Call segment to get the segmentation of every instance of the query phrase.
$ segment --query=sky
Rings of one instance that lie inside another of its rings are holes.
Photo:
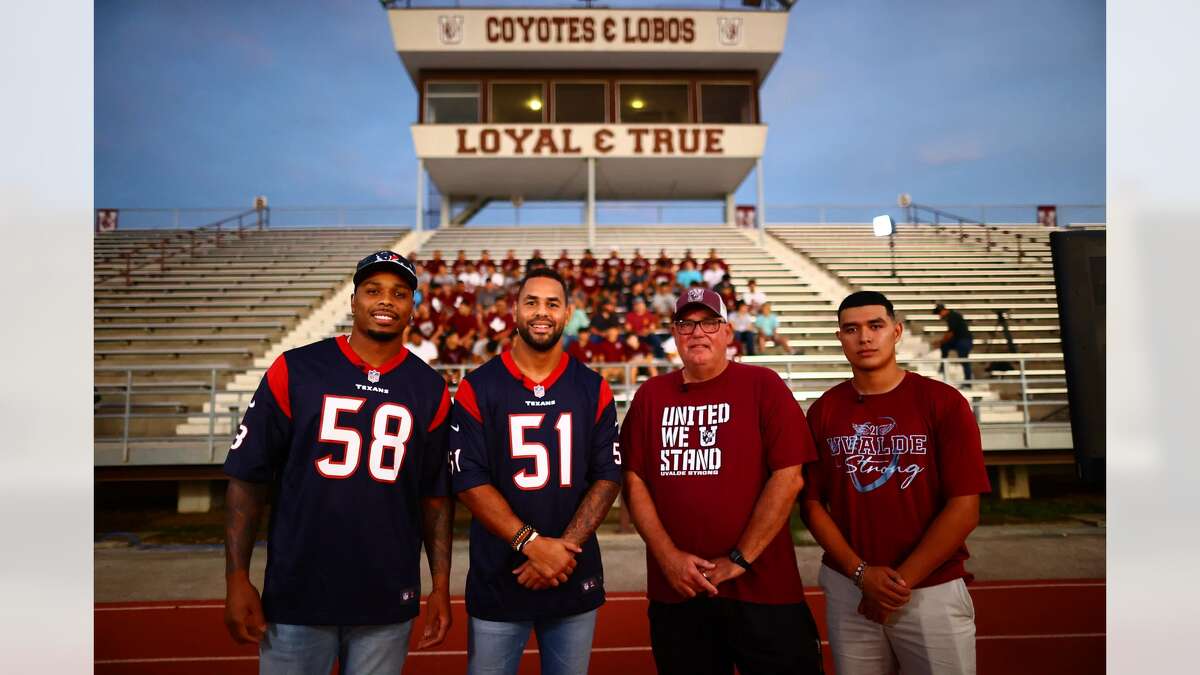
[[[766,204],[887,204],[903,191],[924,204],[1103,203],[1105,199],[1105,9],[1103,0],[857,0],[853,2],[798,0],[790,13],[786,47],[760,92],[764,120],[769,128],[764,169]],[[97,0],[95,7],[95,206],[193,208],[249,205],[254,194],[269,195],[272,206],[395,205],[414,203],[416,164],[409,127],[417,115],[416,92],[394,50],[386,17],[377,0],[280,0],[183,2],[154,0]],[[738,192],[739,202],[754,202],[753,174]]]

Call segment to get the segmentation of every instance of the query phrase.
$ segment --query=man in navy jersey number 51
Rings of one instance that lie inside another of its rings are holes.
[[[603,570],[595,532],[619,492],[622,479],[615,408],[610,386],[596,373],[563,352],[561,337],[568,316],[563,279],[549,269],[534,269],[522,280],[514,313],[518,336],[509,350],[467,375],[458,387],[451,416],[450,461],[452,488],[474,516],[470,536],[470,563],[466,586],[466,607],[468,615],[468,674],[515,674],[531,631],[537,632],[543,675],[582,675],[587,672],[597,608],[604,602]]]
[[[246,412],[223,467],[230,478],[226,499],[226,625],[236,641],[260,644],[260,673],[329,673],[336,659],[343,674],[399,673],[406,658],[412,621],[420,609],[420,550],[424,542],[433,581],[420,648],[441,643],[450,627],[449,581],[453,500],[449,498],[445,455],[449,393],[442,378],[420,359],[409,355],[400,338],[410,319],[417,279],[411,262],[390,251],[381,251],[358,262],[351,299],[353,326],[350,336],[327,339],[285,352],[270,366]],[[247,576],[257,528],[271,486],[276,495],[270,517],[266,579],[261,598]]]

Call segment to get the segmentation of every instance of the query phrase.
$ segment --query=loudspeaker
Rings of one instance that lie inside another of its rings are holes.
[[[1105,350],[1106,312],[1105,308],[1106,258],[1105,232],[1098,230],[1082,231],[1055,231],[1050,238],[1060,323],[1060,333],[1065,366],[1072,433],[1078,473],[1086,482],[1099,483],[1104,481],[1106,440],[1105,433]]]

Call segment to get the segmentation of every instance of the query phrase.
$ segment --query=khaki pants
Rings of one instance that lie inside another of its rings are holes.
[[[905,675],[975,675],[976,667],[974,607],[963,580],[958,579],[931,587],[913,590],[909,603],[891,616],[887,625],[872,622],[857,612],[862,592],[844,575],[822,565],[819,574],[819,581],[826,594],[826,613],[830,645],[838,675],[884,675],[899,672]]]

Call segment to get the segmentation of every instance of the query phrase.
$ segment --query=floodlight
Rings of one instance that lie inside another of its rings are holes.
[[[530,99],[527,104],[530,109],[534,111],[539,111],[543,108],[543,104],[541,100],[535,97]]]
[[[636,110],[640,110],[644,108],[645,104],[643,100],[634,98],[630,103],[630,107]]]
[[[892,235],[895,230],[895,225],[893,219],[888,215],[878,215],[873,220],[873,229],[875,236],[883,237]]]

